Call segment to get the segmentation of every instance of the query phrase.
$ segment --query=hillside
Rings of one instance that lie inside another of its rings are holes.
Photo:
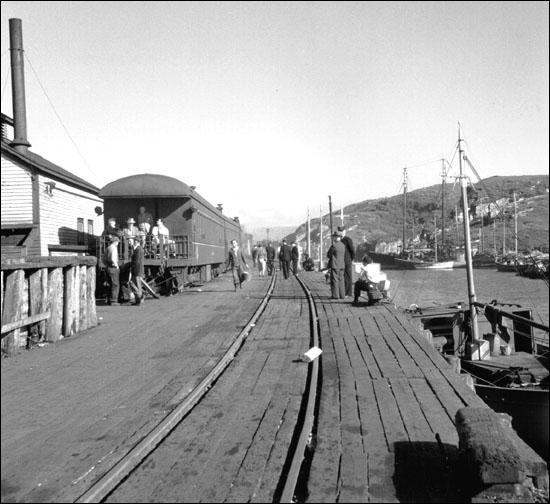
[[[518,249],[528,251],[537,248],[548,252],[549,242],[549,208],[549,175],[506,176],[496,176],[484,179],[468,189],[468,200],[470,207],[472,240],[478,241],[483,217],[482,237],[485,250],[502,248],[503,234],[506,234],[506,249],[513,249],[514,215],[513,193],[517,195]],[[391,197],[367,200],[344,207],[344,222],[349,235],[356,245],[364,241],[383,252],[396,251],[401,244],[403,233],[403,194]],[[428,245],[433,244],[434,216],[437,220],[439,244],[441,239],[442,205],[442,185],[435,185],[419,189],[407,193],[406,239],[410,240],[414,235],[417,242],[421,236]],[[450,246],[462,243],[461,205],[460,186],[447,184],[445,192],[445,217],[446,241]],[[316,252],[319,242],[319,218],[311,220],[311,250]],[[307,223],[302,223],[287,239],[300,241],[305,246]],[[323,247],[329,245],[329,214],[323,215]],[[339,211],[333,213],[333,227],[340,225]]]

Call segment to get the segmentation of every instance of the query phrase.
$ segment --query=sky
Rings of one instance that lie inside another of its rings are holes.
[[[448,182],[458,175],[456,147],[460,122],[466,152],[481,177],[549,173],[549,2],[39,2],[1,1],[2,112],[12,117],[8,18],[22,19],[27,109],[27,129],[31,150],[100,188],[118,178],[140,173],[156,173],[174,177],[188,184],[214,205],[222,202],[226,215],[239,217],[246,229],[298,225],[306,221],[308,208],[313,217],[327,213],[329,194],[335,211],[347,204],[393,195],[402,191],[403,169],[407,168],[409,191],[441,182],[442,157],[452,162]]]

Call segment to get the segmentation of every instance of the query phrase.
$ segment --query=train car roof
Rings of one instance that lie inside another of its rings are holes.
[[[188,185],[175,178],[163,175],[151,174],[145,173],[126,177],[118,179],[104,186],[99,192],[99,196],[104,198],[117,197],[126,197],[130,198],[139,197],[164,198],[173,197],[181,197],[188,196],[191,191]]]
[[[102,198],[178,198],[190,197],[208,207],[214,212],[220,212],[216,208],[186,184],[175,178],[163,175],[146,173],[120,178],[106,185],[100,190],[99,195]],[[240,223],[236,222],[227,216],[223,214],[221,216],[228,222],[240,227]]]

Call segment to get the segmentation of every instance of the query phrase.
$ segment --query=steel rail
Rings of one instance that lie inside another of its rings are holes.
[[[227,351],[210,372],[174,410],[169,414],[121,459],[110,469],[105,473],[85,492],[74,502],[82,503],[89,502],[100,502],[118,486],[123,479],[127,476],[144,460],[146,456],[154,450],[182,419],[199,401],[207,392],[212,384],[231,362],[249,334],[268,302],[273,291],[277,275],[275,271],[266,295],[248,323],[235,339]]]
[[[307,406],[299,437],[297,441],[292,459],[281,494],[280,502],[285,502],[292,503],[294,496],[301,468],[305,458],[307,445],[309,444],[313,428],[315,417],[314,418],[319,372],[319,362],[321,355],[312,362],[309,370],[310,374],[309,387],[307,394]],[[312,334],[313,346],[320,347],[318,327],[318,319],[313,298],[311,292],[301,279],[296,275],[295,277],[298,281],[303,289],[307,297],[310,311],[310,321]]]

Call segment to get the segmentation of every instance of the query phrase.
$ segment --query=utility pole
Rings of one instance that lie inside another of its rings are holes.
[[[267,241],[269,244],[269,236],[270,228],[266,228]]]
[[[323,269],[323,234],[322,225],[323,227],[322,218],[322,209],[320,205],[320,214],[319,235],[319,270]]]
[[[331,196],[330,195],[328,196],[329,200],[329,213],[330,231],[330,235],[332,238],[333,230],[333,222],[332,209],[332,205]]]
[[[311,231],[310,226],[310,221],[309,206],[307,209],[307,249],[308,257],[311,257],[311,250],[310,231]]]
[[[517,260],[518,254],[518,250],[517,229],[517,207],[516,194],[514,191],[513,195],[514,201],[514,228],[515,248],[515,256]]]

